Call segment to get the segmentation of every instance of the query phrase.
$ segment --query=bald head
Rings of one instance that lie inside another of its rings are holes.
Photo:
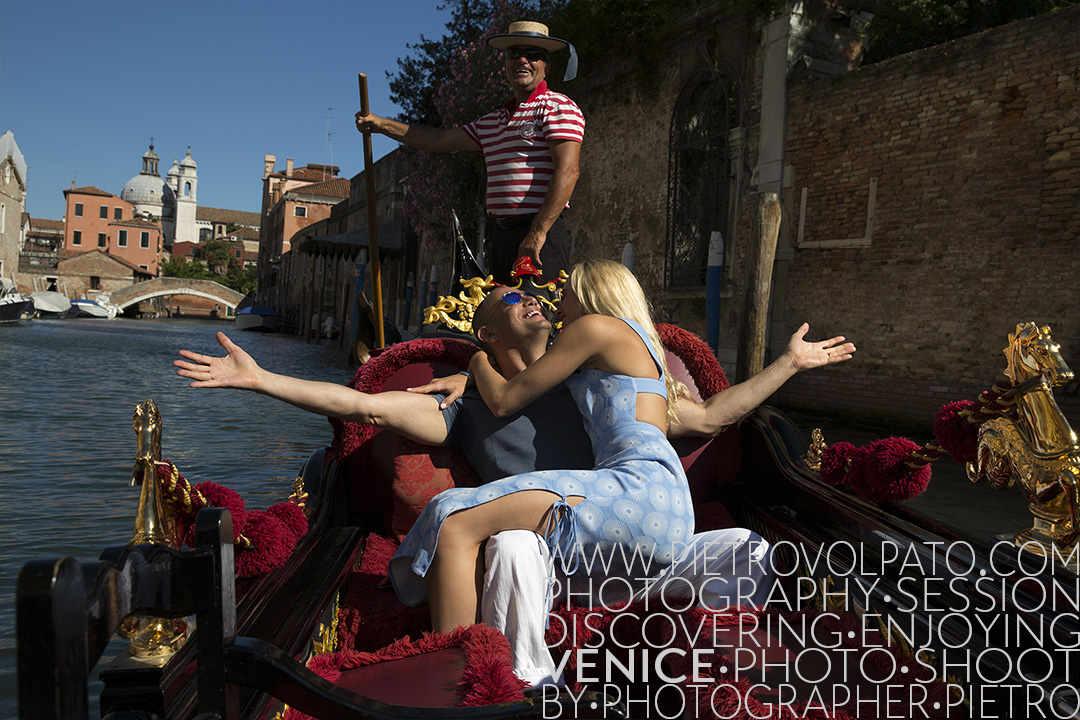
[[[546,347],[551,325],[536,298],[513,288],[495,287],[482,301],[474,314],[473,327],[479,341],[501,362],[500,353],[515,353],[535,358],[542,354]]]

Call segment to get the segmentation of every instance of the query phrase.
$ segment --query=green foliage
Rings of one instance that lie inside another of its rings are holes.
[[[476,41],[491,24],[491,19],[505,2],[498,0],[447,0],[438,9],[452,8],[451,20],[446,24],[447,34],[435,40],[421,36],[418,43],[406,45],[413,53],[397,60],[398,70],[394,72],[387,71],[390,88],[390,99],[404,110],[398,117],[401,121],[441,127],[444,120],[436,105],[434,93],[451,79],[451,61],[455,51]],[[534,0],[526,0],[524,11],[534,12],[538,3]]]
[[[209,279],[205,263],[197,258],[188,259],[183,257],[170,257],[161,262],[159,268],[159,275],[165,277],[174,277],[188,279]]]
[[[579,56],[579,77],[585,77],[591,72],[611,64],[613,59],[619,61],[631,60],[642,69],[650,68],[656,57],[655,34],[674,20],[705,4],[708,0],[659,0],[637,1],[615,0],[561,0],[549,6],[550,14],[547,21],[552,35],[566,39],[574,44]],[[552,75],[561,79],[563,68],[553,68]],[[564,58],[558,57],[559,62],[565,62]]]
[[[190,259],[182,257],[164,259],[160,264],[160,276],[190,279],[211,280],[242,293],[254,292],[257,284],[257,269],[255,263],[249,263],[246,268],[241,269],[239,260],[233,254],[233,250],[229,243],[220,239],[208,241],[199,247],[197,256]]]
[[[892,19],[879,12],[869,25],[869,48],[864,62],[870,63],[976,33],[1017,20],[1042,14],[1076,4],[1078,0],[890,0],[881,4],[895,10],[907,19]]]

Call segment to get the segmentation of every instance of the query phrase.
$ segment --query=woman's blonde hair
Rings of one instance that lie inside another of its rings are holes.
[[[634,275],[623,264],[610,260],[597,259],[584,261],[574,266],[569,276],[569,286],[579,300],[583,314],[599,314],[633,320],[643,327],[658,357],[666,381],[669,425],[677,422],[675,415],[676,399],[687,393],[685,385],[674,379],[668,369],[663,345],[653,323],[650,304]]]

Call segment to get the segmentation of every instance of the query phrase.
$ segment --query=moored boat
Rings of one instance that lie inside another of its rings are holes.
[[[93,300],[85,299],[72,299],[70,315],[77,317],[108,318],[112,318],[116,315],[115,311],[110,312],[109,308]]]
[[[235,325],[237,329],[268,332],[276,332],[280,329],[281,321],[281,316],[272,309],[260,306],[248,306],[239,310],[235,317]]]
[[[33,302],[31,298],[20,294],[15,287],[14,282],[6,279],[0,278],[0,317],[0,325],[18,324],[27,312],[33,309]]]
[[[63,294],[55,291],[39,290],[31,293],[35,309],[39,317],[46,318],[63,318],[67,316],[71,309],[71,301]]]

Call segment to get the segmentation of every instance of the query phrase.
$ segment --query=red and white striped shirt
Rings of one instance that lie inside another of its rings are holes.
[[[584,131],[584,118],[578,106],[567,96],[548,90],[545,82],[541,82],[528,100],[514,107],[513,102],[464,126],[464,130],[480,147],[484,155],[487,172],[486,208],[489,215],[503,217],[530,214],[538,211],[546,195],[555,166],[547,143],[552,140],[568,140],[582,143]]]

